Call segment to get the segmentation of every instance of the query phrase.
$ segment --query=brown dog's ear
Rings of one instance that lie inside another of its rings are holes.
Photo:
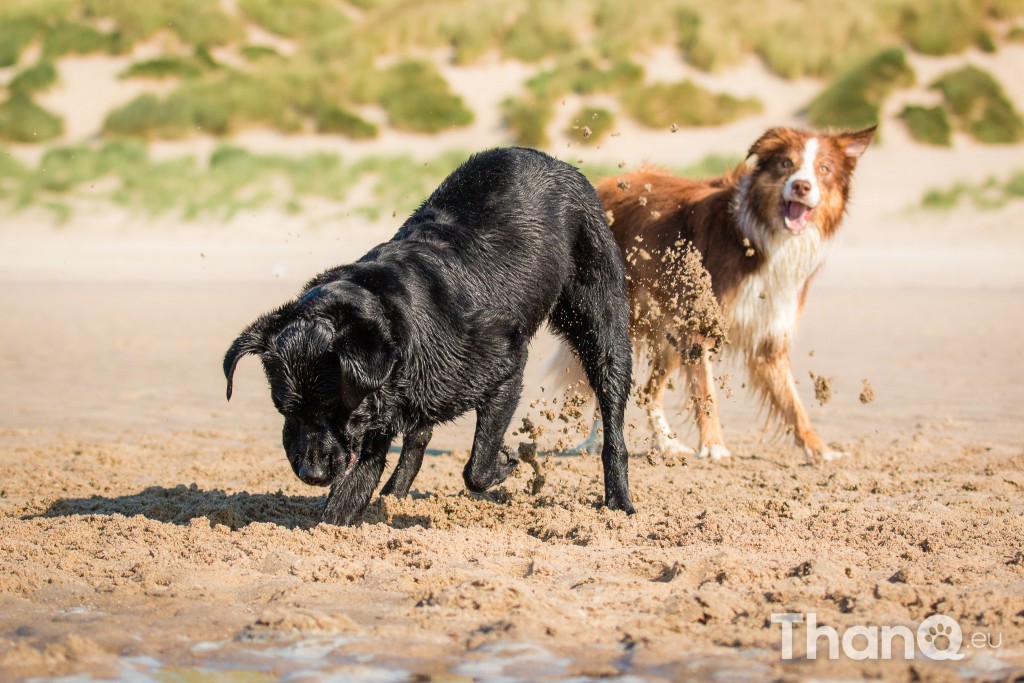
[[[782,128],[771,128],[764,133],[760,138],[752,144],[747,153],[746,164],[749,168],[755,168],[759,160],[765,157],[767,149],[772,148],[777,144],[781,137],[783,130]]]
[[[288,313],[293,309],[290,304],[262,316],[247,327],[232,344],[225,355],[223,363],[223,368],[227,382],[226,394],[227,400],[231,399],[233,388],[233,377],[238,361],[247,354],[260,354],[267,350],[269,336],[279,331],[286,321]]]
[[[855,132],[843,133],[837,136],[837,140],[845,155],[855,159],[860,157],[871,143],[876,133],[877,125]]]

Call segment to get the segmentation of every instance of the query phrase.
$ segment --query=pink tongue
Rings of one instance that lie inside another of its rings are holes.
[[[805,228],[811,212],[811,208],[799,202],[793,201],[787,203],[786,209],[787,211],[787,217],[792,227],[799,229]]]

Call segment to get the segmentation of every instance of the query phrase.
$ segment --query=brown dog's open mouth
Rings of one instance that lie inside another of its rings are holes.
[[[811,217],[813,213],[813,208],[798,201],[783,201],[782,214],[786,228],[793,234],[800,234],[807,228],[811,221]]]

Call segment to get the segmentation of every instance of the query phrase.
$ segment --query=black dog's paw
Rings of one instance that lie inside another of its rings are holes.
[[[520,461],[518,454],[513,452],[508,446],[502,446],[497,459],[497,478],[492,485],[498,484],[504,481],[518,468]]]
[[[473,467],[474,463],[471,459],[464,470],[464,480],[468,489],[475,493],[481,493],[503,482],[516,470],[520,461],[517,455],[507,446],[503,446],[495,455],[494,460],[485,468]]]
[[[611,510],[619,510],[624,512],[628,515],[631,515],[635,514],[635,509],[628,496],[628,494],[624,496],[610,494],[606,496],[606,507]]]

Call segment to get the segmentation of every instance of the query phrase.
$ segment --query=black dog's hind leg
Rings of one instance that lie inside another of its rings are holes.
[[[351,470],[337,478],[331,487],[321,521],[337,525],[349,525],[356,521],[365,509],[383,473],[386,463],[386,455],[391,443],[391,436],[383,435],[368,435],[356,461]]]
[[[467,488],[474,492],[482,492],[493,486],[502,482],[513,472],[519,463],[518,456],[503,444],[504,437],[518,404],[522,388],[523,373],[526,359],[526,348],[520,351],[517,367],[509,377],[496,388],[489,403],[477,407],[477,422],[471,456],[464,469],[463,476]]]
[[[597,397],[603,423],[603,445],[601,453],[604,472],[605,502],[608,508],[633,513],[628,484],[628,456],[623,433],[624,412],[629,393],[632,368],[632,349],[628,334],[628,305],[624,283],[612,275],[616,272],[614,266],[601,271],[605,278],[592,282],[570,282],[550,315],[550,325],[564,337],[577,353],[589,382]],[[606,258],[618,258],[616,252]]]
[[[428,426],[411,431],[404,435],[402,449],[398,462],[393,473],[381,491],[381,495],[391,495],[401,499],[407,496],[411,485],[421,468],[425,450],[432,436],[432,427]]]

